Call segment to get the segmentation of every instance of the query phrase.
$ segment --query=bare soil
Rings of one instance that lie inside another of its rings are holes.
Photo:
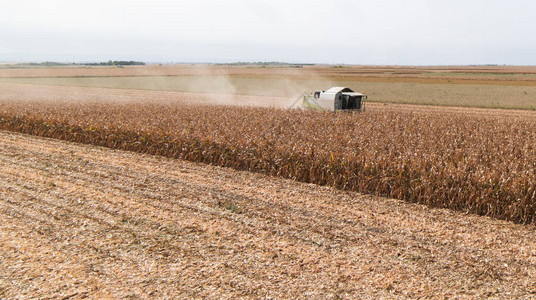
[[[98,298],[109,297],[176,298],[199,297],[224,298],[373,298],[455,298],[536,298],[536,247],[535,228],[502,221],[349,192],[250,173],[169,159],[0,131],[0,267],[0,298]]]

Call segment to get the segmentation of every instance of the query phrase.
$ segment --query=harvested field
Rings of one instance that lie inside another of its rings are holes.
[[[0,263],[4,272],[0,275],[0,298],[125,298],[129,297],[174,298],[206,297],[217,298],[314,298],[532,298],[536,293],[536,247],[534,227],[522,225],[370,196],[255,174],[160,157],[95,147],[0,131]]]
[[[19,84],[29,84],[26,89],[31,90],[38,85],[93,87],[103,87],[116,89],[170,91],[179,92],[212,94],[212,101],[216,103],[219,97],[223,99],[233,96],[256,96],[280,98],[280,107],[286,107],[303,92],[335,86],[348,86],[367,93],[369,102],[420,104],[450,106],[525,109],[536,110],[536,86],[465,84],[453,84],[409,82],[399,79],[394,79],[390,81],[363,81],[359,78],[345,79],[346,78],[302,79],[246,77],[234,76],[204,76],[181,76],[119,77],[47,78],[22,78],[0,79],[0,81]],[[259,99],[259,106],[265,106],[263,99]]]
[[[368,94],[370,102],[380,102],[433,105],[521,109],[536,110],[536,67],[406,67],[326,66],[306,66],[299,68],[236,66],[181,66],[141,66],[121,68],[100,67],[84,68],[80,67],[23,69],[0,69],[0,82],[30,84],[27,89],[32,89],[36,84],[68,86],[117,88],[202,93],[225,95],[239,95],[296,98],[305,90],[325,89],[334,86],[346,86]]]
[[[395,78],[414,78],[422,80],[429,79],[452,79],[485,81],[483,80],[498,81],[536,81],[536,66],[435,66],[425,67],[403,66],[328,66],[318,65],[297,67],[289,66],[251,66],[221,65],[163,65],[129,66],[121,68],[113,67],[34,67],[0,66],[0,78],[27,77],[93,77],[110,76],[114,77],[131,76],[176,76],[209,75],[252,76],[260,76],[298,78],[325,77]]]

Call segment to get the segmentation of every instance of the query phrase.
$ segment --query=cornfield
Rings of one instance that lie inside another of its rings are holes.
[[[390,106],[360,114],[326,113],[269,108],[198,105],[187,105],[176,103],[112,103],[96,102],[88,103],[4,101],[0,105],[0,128],[47,137],[200,162],[246,170],[344,189],[386,196],[437,207],[453,209],[523,223],[536,223],[536,115],[528,113],[480,111],[472,113],[462,110],[436,109],[416,111],[394,109]]]

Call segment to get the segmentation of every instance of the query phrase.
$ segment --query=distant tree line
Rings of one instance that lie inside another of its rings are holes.
[[[106,62],[94,63],[86,63],[83,65],[96,66],[115,66],[134,65],[145,65],[145,63],[144,62],[136,61],[114,61],[110,60]]]
[[[306,65],[308,66],[313,65],[315,64],[311,64],[301,63],[300,64],[281,62],[274,61],[270,62],[264,62],[258,61],[260,62],[242,62],[224,63],[220,63],[215,65],[234,66],[254,66],[267,67],[271,66],[278,67],[301,68]]]
[[[42,66],[46,67],[63,66],[84,65],[91,66],[114,66],[137,65],[145,65],[145,63],[144,62],[136,61],[114,61],[110,60],[106,62],[90,63],[70,63],[52,62],[48,61],[42,62],[37,62],[19,63],[15,65],[18,66]]]
[[[47,66],[45,67],[54,66],[65,66],[70,65],[69,63],[51,62],[48,61],[44,62],[38,62],[40,63],[35,62],[21,63],[17,63],[16,66]]]

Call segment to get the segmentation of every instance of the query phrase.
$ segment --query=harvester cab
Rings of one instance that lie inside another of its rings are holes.
[[[291,108],[298,108],[314,110],[339,111],[358,111],[360,112],[365,111],[365,101],[368,97],[364,94],[355,92],[349,88],[343,87],[333,87],[325,91],[305,92],[291,105]]]

